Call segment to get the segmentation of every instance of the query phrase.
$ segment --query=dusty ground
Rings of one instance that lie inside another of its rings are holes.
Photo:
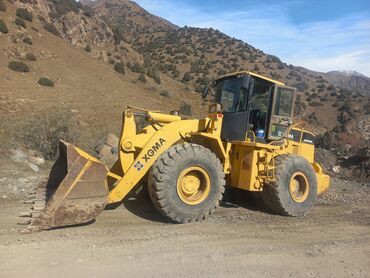
[[[334,180],[330,191],[326,197],[320,199],[312,211],[305,218],[292,218],[273,215],[264,212],[251,197],[241,195],[241,198],[229,197],[209,220],[204,223],[181,225],[167,223],[146,200],[129,200],[122,206],[113,211],[104,211],[94,224],[25,235],[20,234],[21,226],[17,226],[17,213],[26,210],[26,205],[21,204],[18,199],[8,198],[0,200],[0,272],[2,277],[191,277],[367,277],[370,270],[370,189],[367,185]]]

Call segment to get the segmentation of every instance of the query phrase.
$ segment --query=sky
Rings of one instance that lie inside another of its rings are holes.
[[[312,70],[324,72],[332,70],[355,70],[370,77],[370,0],[295,0],[265,0],[261,1],[243,0],[141,0],[134,1],[151,13],[162,17],[179,26],[201,27],[218,29],[228,35],[244,41],[266,53],[278,56],[284,62],[298,66],[302,66]]]

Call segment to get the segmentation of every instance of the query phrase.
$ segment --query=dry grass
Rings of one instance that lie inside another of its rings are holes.
[[[76,122],[73,120],[71,111],[68,109],[54,108],[52,109],[47,109],[32,115],[18,126],[13,128],[13,137],[17,143],[28,149],[36,151],[44,155],[48,159],[55,159],[58,155],[58,142],[62,139],[72,143],[77,142],[79,135],[78,128]]]

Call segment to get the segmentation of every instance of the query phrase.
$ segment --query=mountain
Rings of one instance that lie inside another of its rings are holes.
[[[29,87],[33,92],[44,91],[34,79],[45,74],[56,80],[54,94],[46,93],[42,95],[42,106],[49,107],[56,103],[67,103],[80,112],[79,117],[89,125],[89,132],[103,126],[111,130],[118,129],[120,111],[129,103],[168,111],[175,108],[184,107],[183,111],[188,111],[191,106],[193,116],[203,116],[206,110],[196,92],[219,75],[238,70],[250,70],[284,82],[298,89],[296,108],[296,118],[306,122],[306,127],[323,136],[326,148],[348,149],[347,144],[353,151],[369,143],[370,133],[370,96],[366,78],[357,74],[323,73],[316,72],[298,66],[288,65],[275,56],[267,54],[247,43],[227,35],[215,29],[180,27],[148,12],[134,2],[123,0],[104,0],[75,2],[71,0],[50,1],[46,0],[22,0],[13,4],[6,2],[7,11],[0,11],[0,17],[8,26],[9,32],[5,34],[0,33],[0,76],[9,76],[12,82],[6,80],[0,90],[7,90],[8,101],[29,97]],[[16,11],[19,7],[26,8],[33,16],[32,23],[26,21],[26,29],[14,23]],[[30,73],[19,74],[9,70],[6,65],[13,60],[22,61],[32,66]],[[38,100],[28,104],[15,114],[19,115],[39,107]],[[36,53],[39,59],[35,62],[26,61],[28,52]],[[31,45],[24,43],[24,39],[30,35],[35,42]],[[18,81],[25,86],[15,85]]]
[[[345,88],[352,91],[361,93],[361,94],[365,95],[365,94],[369,95],[370,93],[370,78],[362,74],[355,71],[331,71],[327,73],[328,79],[330,79],[332,82],[340,87]]]

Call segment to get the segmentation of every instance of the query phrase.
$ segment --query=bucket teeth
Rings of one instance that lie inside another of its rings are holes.
[[[32,220],[28,219],[29,220],[19,221],[18,224],[21,225],[30,225],[32,222]]]
[[[19,215],[19,217],[32,217],[33,216],[32,212],[21,212]]]
[[[38,185],[35,189],[25,196],[25,198],[22,202],[25,204],[28,204],[32,205],[29,212],[21,212],[18,216],[24,218],[17,223],[20,225],[27,225],[27,229],[26,227],[22,232],[23,233],[29,233],[33,231],[35,231],[39,229],[38,227],[33,227],[32,224],[35,219],[39,216],[41,212],[45,207],[47,199],[47,196],[46,183]]]

